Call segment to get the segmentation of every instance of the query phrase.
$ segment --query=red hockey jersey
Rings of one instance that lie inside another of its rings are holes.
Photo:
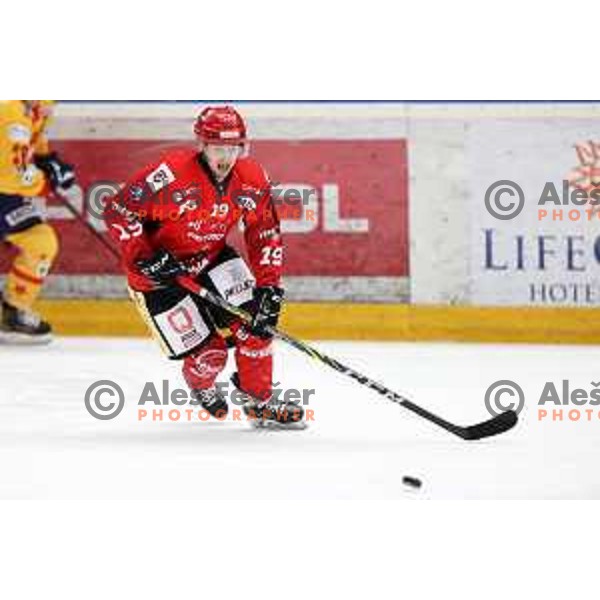
[[[176,150],[165,155],[162,159],[139,172],[118,194],[106,201],[105,218],[110,235],[120,247],[130,286],[137,291],[148,291],[155,285],[136,269],[136,260],[150,258],[158,249],[165,249],[178,259],[199,271],[214,260],[224,247],[229,233],[241,219],[244,225],[244,236],[250,264],[258,285],[281,285],[283,249],[279,223],[272,197],[270,183],[261,165],[249,158],[240,158],[226,179],[219,183],[196,150]]]

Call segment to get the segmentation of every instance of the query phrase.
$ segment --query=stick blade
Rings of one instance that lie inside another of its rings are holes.
[[[518,423],[518,416],[516,412],[512,410],[508,410],[496,416],[489,420],[469,427],[463,428],[458,433],[464,440],[477,440],[501,434],[513,428]]]

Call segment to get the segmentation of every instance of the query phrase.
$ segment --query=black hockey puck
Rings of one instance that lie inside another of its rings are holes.
[[[403,484],[410,487],[417,489],[421,488],[422,484],[421,480],[417,478],[409,476],[404,476],[402,480]]]

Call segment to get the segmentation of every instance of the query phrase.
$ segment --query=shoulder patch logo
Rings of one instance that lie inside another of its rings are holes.
[[[150,187],[153,193],[155,193],[175,181],[175,176],[169,166],[165,163],[162,163],[146,177],[146,181]]]
[[[257,204],[255,200],[250,196],[237,196],[235,200],[236,204],[243,209],[249,211],[253,211],[257,209]]]

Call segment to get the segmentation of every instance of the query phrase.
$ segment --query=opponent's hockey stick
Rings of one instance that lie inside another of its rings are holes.
[[[429,421],[465,440],[476,440],[497,435],[509,430],[515,426],[518,420],[517,413],[512,410],[506,411],[486,421],[467,427],[462,427],[452,423],[425,409],[379,383],[319,351],[313,347],[275,328],[267,327],[268,333],[292,346],[312,358],[320,361],[335,370],[378,392],[389,400],[398,404]],[[182,287],[235,316],[248,324],[253,319],[249,313],[231,304],[216,294],[202,287],[192,279],[184,276],[177,277],[177,283]]]
[[[73,216],[77,221],[81,224],[113,255],[119,264],[121,261],[121,255],[112,243],[108,241],[103,234],[94,227],[92,225],[76,207],[71,203],[67,197],[57,192],[53,193],[53,198],[56,198]]]

